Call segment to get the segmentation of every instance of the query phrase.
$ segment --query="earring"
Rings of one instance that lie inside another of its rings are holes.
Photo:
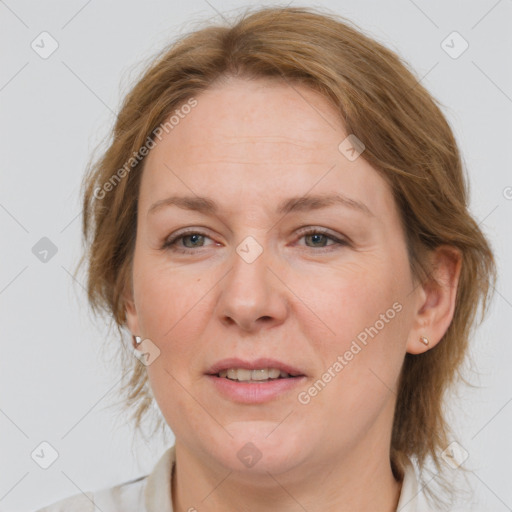
[[[423,336],[420,336],[419,341],[423,343],[426,347],[427,346],[429,345],[429,341],[427,337]]]
[[[137,348],[140,343],[142,342],[142,338],[138,336],[133,335],[132,337],[133,343],[134,348]]]

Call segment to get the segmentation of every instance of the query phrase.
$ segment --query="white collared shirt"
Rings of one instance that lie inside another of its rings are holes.
[[[171,477],[175,461],[175,447],[173,444],[161,457],[150,474],[115,486],[97,491],[74,495],[38,510],[38,512],[173,512],[171,492]],[[420,512],[418,508],[418,481],[413,467],[410,463],[405,470],[397,512]]]

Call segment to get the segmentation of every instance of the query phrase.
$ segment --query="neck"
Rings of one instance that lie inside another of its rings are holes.
[[[347,512],[355,510],[362,512],[395,512],[400,497],[401,483],[396,481],[392,473],[388,451],[365,445],[364,453],[357,451],[335,455],[331,453],[327,464],[312,460],[277,476],[265,471],[248,474],[205,464],[205,459],[190,451],[182,444],[176,442],[176,463],[172,482],[173,512],[189,512],[199,510],[206,512],[222,510],[245,510],[250,506],[252,512],[263,512],[272,509],[284,512],[296,511],[300,508],[310,511],[320,510],[324,512]]]

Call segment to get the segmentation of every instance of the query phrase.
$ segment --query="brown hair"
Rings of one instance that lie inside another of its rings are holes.
[[[176,109],[223,77],[280,78],[287,82],[307,85],[328,99],[339,114],[347,132],[356,135],[366,146],[364,157],[390,184],[401,214],[413,275],[421,282],[429,277],[427,258],[430,250],[444,244],[456,247],[462,253],[462,265],[453,320],[440,344],[420,355],[406,354],[400,379],[389,457],[395,474],[401,477],[407,458],[414,455],[421,469],[429,456],[441,470],[439,451],[447,447],[449,430],[442,407],[445,392],[461,374],[460,370],[467,351],[468,339],[480,305],[482,317],[488,306],[496,271],[493,256],[487,241],[468,211],[468,190],[460,155],[454,136],[437,103],[397,55],[351,26],[344,18],[306,8],[267,8],[244,14],[230,26],[209,26],[185,35],[154,59],[122,104],[109,147],[91,167],[83,182],[83,235],[88,251],[82,258],[88,261],[87,296],[95,312],[101,309],[113,317],[122,339],[126,319],[123,295],[131,286],[131,265],[136,233],[138,191],[144,162],[138,151],[155,140],[155,131]],[[137,428],[152,403],[145,368],[132,356],[123,363],[130,376],[124,387],[127,406],[136,408],[133,416]],[[116,176],[118,180],[106,191],[105,184]],[[125,165],[131,159],[130,170]]]

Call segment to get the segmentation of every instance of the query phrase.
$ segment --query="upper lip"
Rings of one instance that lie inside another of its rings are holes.
[[[233,368],[242,368],[251,370],[265,368],[276,368],[293,376],[301,376],[305,375],[304,372],[297,368],[272,358],[260,358],[249,361],[237,358],[228,358],[219,361],[212,365],[206,372],[209,375],[216,375],[221,371]]]

